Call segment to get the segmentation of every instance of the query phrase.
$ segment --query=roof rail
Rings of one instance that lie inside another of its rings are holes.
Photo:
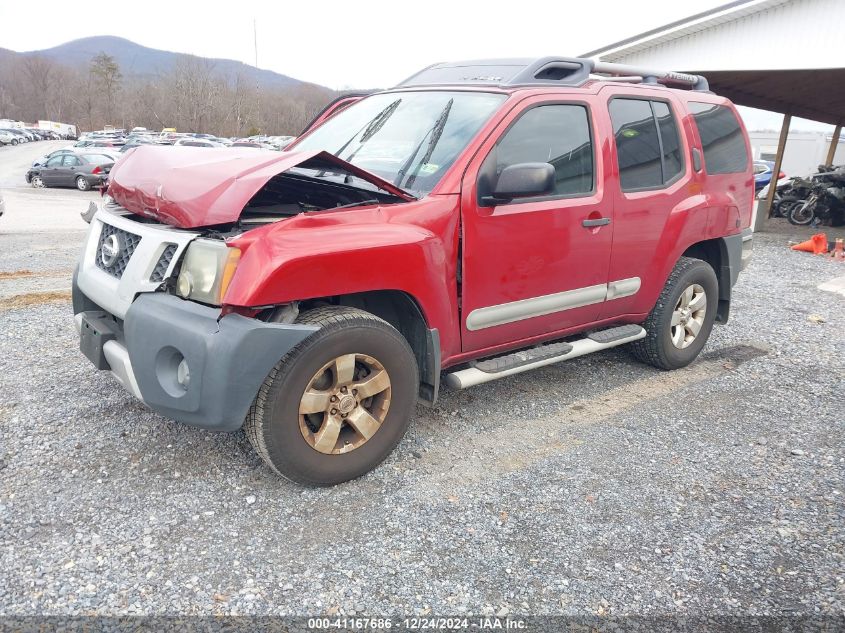
[[[684,86],[696,90],[708,90],[707,80],[701,76],[671,71],[651,70],[621,64],[600,62],[588,58],[544,57],[535,59],[493,59],[438,63],[427,67],[401,82],[397,87],[416,87],[430,85],[489,85],[501,87],[529,86],[533,85],[578,86],[589,80],[592,75],[604,75],[619,81],[629,81],[680,87]]]
[[[708,81],[703,76],[671,71],[654,70],[623,64],[595,61],[593,65],[593,74],[608,75],[612,77],[628,77],[641,78],[643,83],[651,84],[674,85],[685,86],[698,91],[709,91]]]

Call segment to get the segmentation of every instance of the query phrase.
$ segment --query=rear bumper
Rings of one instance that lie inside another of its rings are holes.
[[[75,314],[76,324],[80,331],[82,351],[101,369],[109,370],[127,390],[155,411],[180,422],[212,430],[233,431],[240,427],[259,388],[271,369],[287,352],[318,328],[311,326],[266,323],[234,314],[219,318],[219,310],[160,293],[145,293],[133,302],[122,323],[104,311],[85,308]],[[92,308],[91,304],[82,306],[83,301],[75,297],[75,307]],[[184,360],[181,383],[179,367]],[[184,381],[185,365],[190,379]]]

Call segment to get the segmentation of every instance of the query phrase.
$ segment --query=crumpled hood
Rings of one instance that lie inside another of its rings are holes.
[[[390,193],[406,200],[413,200],[412,196],[392,184],[325,151],[291,152],[266,152],[248,148],[208,148],[139,146],[123,157],[111,170],[108,194],[120,205],[132,213],[147,216],[180,228],[195,228],[235,222],[251,198],[273,177],[287,170],[307,162],[338,166]]]

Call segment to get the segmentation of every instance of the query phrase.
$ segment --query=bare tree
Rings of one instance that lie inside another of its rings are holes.
[[[90,66],[90,73],[94,79],[97,88],[101,90],[104,97],[105,113],[105,119],[111,123],[114,122],[114,116],[116,99],[121,87],[122,74],[117,63],[114,58],[104,52],[100,52],[99,54],[92,58]]]
[[[209,60],[186,55],[180,57],[170,70],[153,77],[124,76],[115,60],[101,52],[86,67],[72,68],[44,57],[24,55],[0,58],[0,116],[31,122],[44,118],[77,124],[82,129],[100,129],[105,124],[122,123],[124,127],[141,126],[151,129],[174,126],[181,131],[204,132],[227,136],[241,136],[256,128],[268,134],[296,134],[335,93],[324,88],[309,84],[290,87],[259,87],[245,71],[227,77]]]

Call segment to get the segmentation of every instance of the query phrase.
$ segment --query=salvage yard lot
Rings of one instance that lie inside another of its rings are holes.
[[[359,480],[329,489],[306,489],[276,478],[252,451],[243,434],[213,434],[168,421],[136,402],[108,374],[96,372],[79,352],[66,292],[85,226],[75,217],[96,195],[71,191],[34,191],[4,180],[8,212],[0,221],[0,599],[3,614],[467,614],[759,614],[842,613],[845,600],[845,436],[841,401],[845,360],[845,299],[816,286],[845,272],[845,265],[787,249],[785,235],[758,234],[752,266],[740,277],[729,325],[716,328],[698,362],[670,374],[637,363],[622,349],[570,361],[460,392],[445,392],[436,409],[419,408],[409,434],[381,467]],[[12,159],[11,151],[1,150],[0,174]],[[51,230],[26,230],[28,220]]]

